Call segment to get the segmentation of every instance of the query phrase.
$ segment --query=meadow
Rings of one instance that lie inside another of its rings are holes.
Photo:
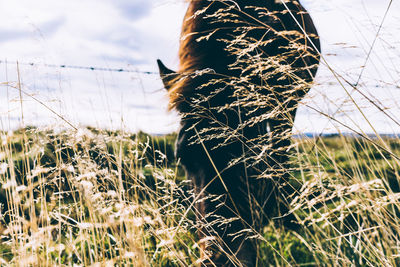
[[[0,147],[0,266],[138,266],[199,266],[202,261],[201,243],[208,240],[199,240],[198,233],[204,226],[196,217],[193,190],[178,159],[174,156],[176,133],[161,135],[124,131],[124,125],[153,132],[169,132],[177,122],[177,117],[165,115],[168,101],[156,68],[156,57],[174,63],[179,37],[171,25],[178,26],[177,18],[179,1],[137,1],[135,17],[120,16],[129,10],[118,1],[90,1],[84,5],[79,1],[65,1],[56,5],[40,1],[4,4],[2,36],[3,57],[0,61],[1,114]],[[397,7],[395,1],[305,1],[318,29],[323,44],[318,76],[314,83],[302,81],[288,91],[313,87],[299,105],[294,132],[336,133],[331,135],[294,135],[288,148],[290,157],[287,201],[297,221],[297,228],[292,230],[282,226],[278,218],[272,219],[262,232],[250,237],[258,240],[258,266],[400,266],[400,135],[381,135],[377,133],[399,133],[399,52]],[[237,90],[238,103],[222,104],[217,110],[231,110],[241,106],[251,115],[236,128],[212,127],[202,129],[203,137],[215,138],[227,143],[238,136],[240,141],[256,148],[252,157],[237,160],[261,161],[268,157],[265,147],[270,144],[269,132],[247,143],[238,133],[246,126],[268,121],[270,116],[279,114],[279,109],[267,109],[271,99],[265,97],[263,84],[254,85],[252,75],[276,75],[278,79],[293,74],[284,56],[262,60],[257,49],[271,41],[245,37],[258,27],[237,28],[238,38],[222,40],[238,59],[231,67],[246,74],[237,79],[227,77],[210,81],[210,85],[225,82]],[[206,75],[210,68],[187,73],[187,77]],[[206,103],[218,90],[207,97],[196,99],[196,103]],[[210,17],[229,18],[229,13],[217,12]],[[80,128],[74,125],[96,125],[97,128]],[[212,34],[199,37],[208,40]],[[44,127],[24,126],[29,125],[49,125]],[[149,10],[138,11],[139,6]]]
[[[198,229],[193,211],[193,201],[190,183],[185,179],[183,170],[174,157],[174,144],[176,135],[152,136],[140,132],[135,134],[119,131],[106,131],[93,128],[84,128],[76,130],[60,130],[29,127],[12,132],[2,132],[0,153],[1,223],[0,264],[6,266],[117,266],[123,265],[140,266],[193,266],[201,260],[196,229]],[[292,210],[300,225],[296,231],[285,229],[273,220],[258,237],[260,244],[259,253],[260,266],[399,266],[399,210],[399,168],[400,140],[395,136],[359,136],[338,134],[330,136],[294,136],[291,149],[291,185],[293,193],[290,197]]]

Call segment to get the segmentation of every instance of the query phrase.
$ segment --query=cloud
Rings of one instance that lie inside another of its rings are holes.
[[[151,11],[152,6],[151,1],[147,0],[134,0],[136,1],[128,0],[118,0],[120,1],[115,1],[115,4],[118,8],[122,15],[132,20],[137,20],[144,17],[148,15]]]
[[[60,29],[62,28],[66,21],[66,17],[65,16],[61,16],[56,18],[55,18],[45,22],[41,24],[36,27],[38,31],[42,33],[48,38],[52,36],[54,34]]]
[[[26,37],[28,34],[29,36],[29,31],[24,31],[6,30],[0,30],[0,42],[6,42],[13,41],[17,39],[27,38]]]

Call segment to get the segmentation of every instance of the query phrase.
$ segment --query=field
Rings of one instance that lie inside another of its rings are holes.
[[[195,169],[196,177],[220,178],[226,186],[232,176],[248,179],[277,179],[287,193],[285,197],[296,220],[290,229],[282,225],[282,218],[274,218],[261,230],[245,229],[232,233],[225,229],[225,243],[243,236],[257,240],[257,266],[400,266],[400,82],[399,1],[294,1],[190,1],[186,0],[74,1],[7,1],[0,9],[2,15],[0,73],[0,184],[0,266],[105,266],[200,266],[204,259],[203,243],[214,241],[212,237],[200,238],[199,233],[206,224],[196,219],[195,204],[204,201],[217,206],[233,194],[194,197],[192,184],[186,179],[182,164],[174,156],[176,133],[154,136],[135,130],[140,129],[154,133],[168,133],[176,130],[179,123],[186,124],[185,141],[197,143],[197,148],[211,149],[228,148],[220,153],[206,153],[198,157],[189,149],[187,154],[180,153],[185,161],[198,163],[202,170]],[[234,195],[246,205],[229,205],[252,211],[251,219],[273,215],[273,207],[266,211],[267,201],[250,190],[260,185],[256,182]],[[216,213],[206,226],[220,229],[238,219]],[[159,71],[155,63],[158,58],[177,73]],[[224,159],[225,153],[227,161],[206,166],[211,157]],[[298,6],[299,2],[310,12],[313,24],[305,11]],[[193,7],[184,19],[188,3]],[[291,131],[302,134],[291,136]]]
[[[160,136],[103,131],[92,128],[60,131],[30,127],[1,135],[0,166],[2,216],[1,227],[0,264],[16,266],[88,266],[113,266],[118,265],[149,266],[191,266],[199,261],[200,255],[196,231],[197,227],[192,210],[192,197],[190,184],[185,180],[182,168],[174,158],[174,146],[175,134]],[[400,140],[395,136],[379,137],[335,135],[319,137],[298,136],[293,139],[291,177],[293,195],[291,199],[292,210],[300,223],[299,230],[293,231],[282,228],[279,224],[271,222],[260,236],[259,266],[396,266],[400,265],[399,254],[399,170]]]

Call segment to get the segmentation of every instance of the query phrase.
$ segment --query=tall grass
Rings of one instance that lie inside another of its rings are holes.
[[[195,261],[198,254],[191,229],[193,222],[188,213],[186,203],[191,195],[184,191],[185,185],[180,175],[181,171],[171,159],[171,147],[173,136],[166,136],[155,140],[144,134],[128,135],[121,132],[114,133],[83,129],[55,134],[50,130],[46,131],[30,128],[2,135],[1,163],[2,231],[1,260],[3,264],[9,264],[18,266],[91,265],[97,264],[111,266],[117,265],[154,266]]]
[[[55,133],[51,130],[27,129],[2,134],[1,161],[2,240],[0,248],[2,265],[23,266],[85,265],[104,266],[122,265],[147,266],[188,266],[199,262],[200,255],[196,231],[199,227],[191,210],[192,201],[190,188],[172,154],[174,136],[152,137],[141,133],[132,135],[121,132],[109,132],[92,129],[83,129]],[[296,190],[291,206],[302,227],[297,231],[288,231],[273,223],[264,229],[260,249],[260,266],[313,266],[317,265],[398,266],[399,222],[399,206],[398,161],[393,155],[400,154],[400,141],[394,137],[384,139],[390,150],[385,151],[362,139],[353,136],[339,135],[320,139],[303,137],[295,139],[293,174],[291,183]]]
[[[46,129],[28,127],[12,132],[1,132],[0,165],[1,236],[0,249],[0,266],[104,266],[126,265],[139,266],[193,266],[201,262],[202,256],[198,231],[203,226],[195,217],[192,187],[185,179],[182,169],[173,156],[175,135],[151,136],[141,133],[133,134],[122,131],[113,132],[90,128],[58,131],[56,126],[50,126]],[[400,159],[400,139],[396,136],[367,135],[354,126],[345,125],[350,134],[316,137],[301,136],[293,139],[290,147],[289,184],[291,189],[287,199],[300,227],[295,231],[287,230],[273,220],[256,237],[259,241],[259,266],[400,266],[400,260],[400,203],[399,165]],[[259,107],[270,101],[257,92],[257,86],[249,87],[242,85],[247,81],[245,77],[241,80],[225,79],[224,84],[237,82],[238,101],[225,108],[235,109],[245,103],[253,115],[237,129],[221,128],[204,129],[203,138],[216,129],[223,134],[217,137],[229,143],[233,138],[241,138],[240,129],[267,119],[268,113],[258,112]],[[254,40],[238,39],[229,47],[241,56],[235,67],[252,66],[244,70],[255,76],[260,75],[255,65],[250,65],[254,58],[248,57],[242,46],[253,47]],[[246,143],[262,153],[246,155],[255,161],[260,160],[268,147],[270,132]],[[361,85],[351,85],[331,68],[335,80],[331,80],[345,91],[367,89]],[[365,96],[366,100],[382,114],[389,116],[379,102]],[[362,111],[360,104],[350,96],[352,109]],[[339,123],[334,117],[320,111],[321,115]],[[221,12],[217,15],[229,20],[229,15]],[[281,75],[277,66],[275,75]]]
[[[387,145],[387,149],[379,148],[374,144],[376,140],[369,141],[364,139],[345,136],[322,139],[317,143],[313,140],[299,140],[297,147],[297,162],[299,162],[299,176],[302,183],[299,193],[292,201],[292,206],[303,225],[305,231],[302,237],[298,236],[313,253],[315,259],[319,264],[336,265],[371,266],[399,266],[398,256],[399,204],[398,164],[399,142],[398,138],[388,138],[382,141]]]

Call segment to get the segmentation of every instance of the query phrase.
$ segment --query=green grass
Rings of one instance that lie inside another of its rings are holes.
[[[194,265],[200,256],[196,231],[198,227],[191,209],[191,191],[182,169],[173,157],[175,134],[163,136],[150,136],[143,133],[133,134],[104,131],[90,128],[56,133],[51,130],[42,130],[31,127],[10,133],[2,133],[0,177],[1,185],[0,197],[2,202],[0,260],[2,265],[24,266],[87,265],[180,266]],[[302,226],[295,232],[284,229],[272,223],[265,227],[259,250],[260,266],[314,266],[318,265],[395,266],[400,265],[399,254],[399,162],[395,155],[400,155],[400,141],[396,138],[365,140],[355,137],[337,136],[319,138],[297,138],[293,140],[291,182],[294,193],[291,200],[293,210]]]

